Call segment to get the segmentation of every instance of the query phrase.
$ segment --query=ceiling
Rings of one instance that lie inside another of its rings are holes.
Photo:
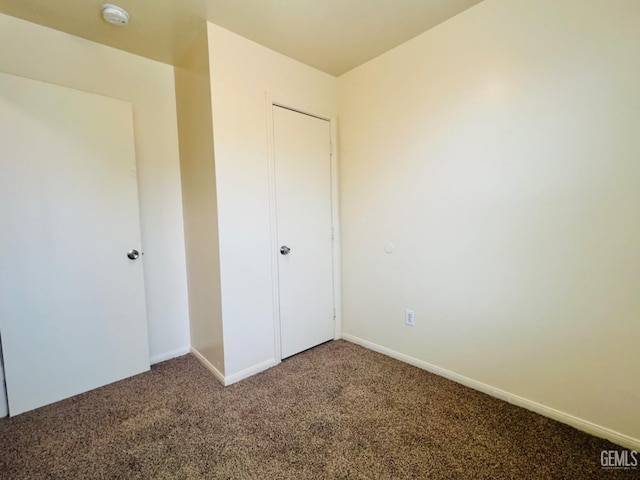
[[[101,6],[109,0],[0,0],[0,12],[173,65],[205,20],[209,21],[318,69],[337,76],[396,46],[476,4],[482,0],[110,0],[129,11],[131,22],[124,28],[105,23],[101,18]]]

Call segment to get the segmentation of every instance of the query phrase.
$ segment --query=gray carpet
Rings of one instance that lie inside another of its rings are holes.
[[[194,357],[186,356],[154,366],[152,371],[11,419],[0,419],[0,479],[359,479],[547,479],[640,478],[640,470],[603,470],[600,465],[600,451],[622,448],[426,372],[343,341],[325,344],[284,361],[281,365],[224,389]]]

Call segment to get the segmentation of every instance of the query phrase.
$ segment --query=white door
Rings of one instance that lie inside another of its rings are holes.
[[[274,105],[273,110],[277,228],[279,259],[280,325],[282,359],[334,338],[334,323],[331,186],[330,125],[328,121]]]
[[[0,73],[0,328],[10,415],[15,415],[148,370],[149,362],[142,259],[130,260],[126,253],[141,248],[131,105],[123,101]]]

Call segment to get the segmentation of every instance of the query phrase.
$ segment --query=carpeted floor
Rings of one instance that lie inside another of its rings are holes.
[[[154,366],[152,371],[14,418],[0,420],[0,479],[426,479],[551,479],[640,478],[640,470],[603,470],[600,465],[600,451],[622,448],[405,364],[343,341],[334,341],[288,359],[279,366],[224,389],[194,357],[186,356]]]

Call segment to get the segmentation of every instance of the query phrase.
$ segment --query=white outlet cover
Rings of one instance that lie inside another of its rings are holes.
[[[413,310],[407,309],[405,311],[405,324],[409,326],[415,326],[415,313]]]

